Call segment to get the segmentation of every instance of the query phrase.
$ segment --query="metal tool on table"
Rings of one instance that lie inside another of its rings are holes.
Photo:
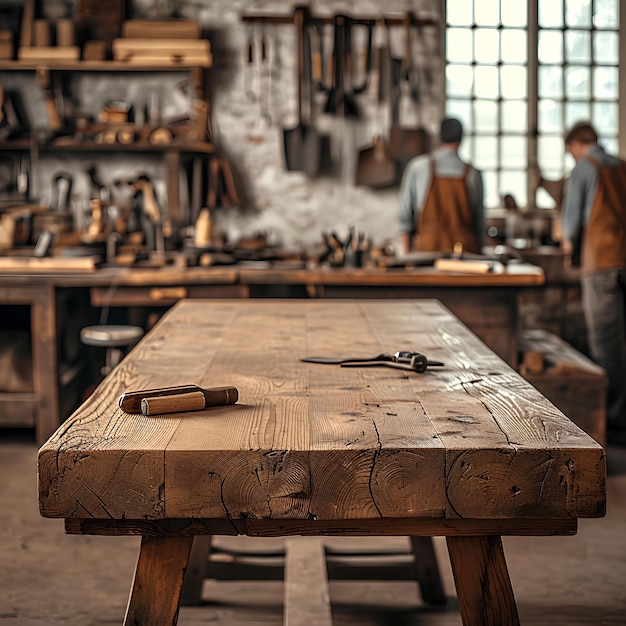
[[[239,396],[237,387],[229,386],[202,388],[194,384],[126,392],[119,397],[119,406],[125,413],[141,413],[145,415],[150,415],[183,412],[203,410],[208,407],[232,405],[237,402]]]
[[[424,354],[416,351],[400,351],[393,353],[382,353],[373,357],[334,357],[312,356],[299,359],[304,362],[327,364],[337,364],[343,367],[370,367],[379,366],[421,373],[425,372],[428,367],[440,367],[445,365],[442,362],[429,360]]]

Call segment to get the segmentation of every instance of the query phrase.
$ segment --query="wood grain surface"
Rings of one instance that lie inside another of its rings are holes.
[[[436,301],[213,301],[189,300],[176,305],[43,447],[39,454],[40,513],[48,517],[121,519],[210,518],[236,520],[365,520],[426,518],[436,520],[571,519],[605,514],[605,451],[537,392]],[[124,414],[116,405],[123,390],[182,385],[234,385],[240,390],[239,404],[191,413],[149,416]],[[418,350],[447,365],[420,375],[386,368],[353,369],[299,362],[304,355],[369,356],[399,350]]]

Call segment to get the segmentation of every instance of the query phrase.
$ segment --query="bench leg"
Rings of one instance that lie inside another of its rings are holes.
[[[193,542],[185,576],[181,602],[181,606],[198,606],[202,604],[201,597],[203,582],[206,576],[209,556],[210,556],[212,535],[198,535],[193,538]]]
[[[143,536],[124,623],[124,626],[175,626],[177,622],[185,571],[190,553],[193,537],[161,537],[155,538]]]
[[[440,606],[446,604],[446,597],[441,580],[432,537],[410,536],[417,581],[419,585],[423,601],[428,604]]]
[[[473,537],[453,536],[446,539],[459,602],[463,626],[519,626],[519,619],[515,600],[507,568],[500,536],[481,536]]]

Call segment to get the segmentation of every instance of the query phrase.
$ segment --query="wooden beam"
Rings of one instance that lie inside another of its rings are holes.
[[[284,626],[332,626],[332,618],[326,559],[323,541],[321,538],[288,538],[285,543],[286,552],[284,598]]]

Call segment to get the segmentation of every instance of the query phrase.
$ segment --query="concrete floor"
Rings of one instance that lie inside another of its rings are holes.
[[[61,624],[68,626],[106,626],[122,622],[140,539],[128,537],[65,536],[62,520],[43,519],[38,515],[36,488],[36,447],[29,432],[0,431],[0,626],[39,626]],[[608,447],[607,454],[609,468],[607,517],[601,519],[581,520],[576,537],[504,538],[504,546],[522,623],[526,626],[594,626],[626,624],[626,448]],[[448,601],[446,609],[433,609],[423,606],[416,585],[411,582],[359,582],[331,581],[334,625],[457,626],[461,624],[444,539],[436,538],[435,543]],[[219,582],[206,579],[203,590],[204,607],[181,608],[180,626],[223,625],[272,626],[282,624],[282,582]],[[397,545],[404,537],[387,540]]]

